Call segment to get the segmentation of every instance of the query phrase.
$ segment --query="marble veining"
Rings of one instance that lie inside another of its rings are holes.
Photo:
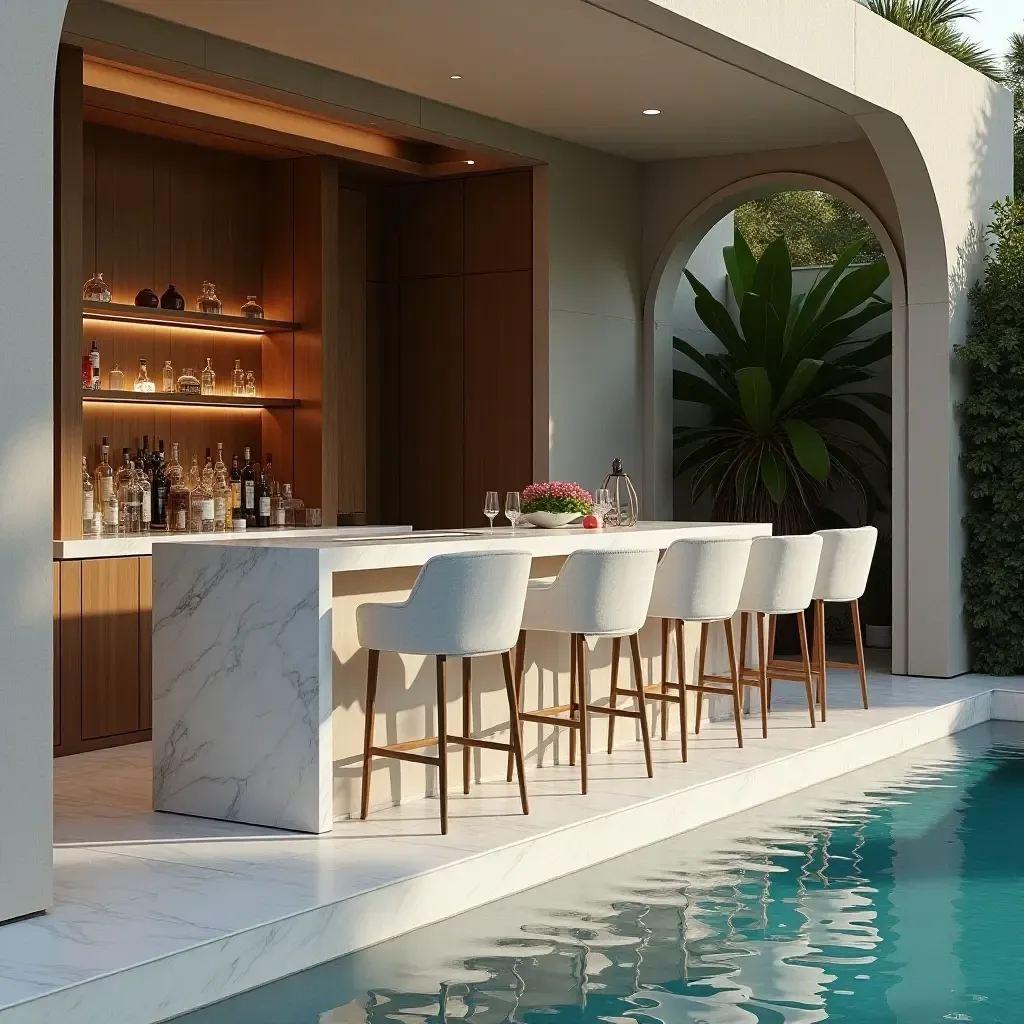
[[[327,830],[320,789],[325,757],[330,763],[330,746],[321,739],[330,714],[330,678],[321,685],[319,646],[321,592],[315,551],[287,552],[275,547],[198,546],[154,553],[153,673],[153,800],[155,809],[317,832]]]

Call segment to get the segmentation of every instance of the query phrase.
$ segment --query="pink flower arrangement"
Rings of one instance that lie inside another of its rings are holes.
[[[522,512],[526,514],[542,511],[556,513],[575,513],[579,515],[589,515],[592,511],[592,494],[575,483],[559,482],[531,483],[521,494]]]

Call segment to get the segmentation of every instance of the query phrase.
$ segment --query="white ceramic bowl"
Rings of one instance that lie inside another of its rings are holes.
[[[580,518],[579,513],[555,513],[543,511],[537,511],[523,516],[522,520],[535,526],[541,528],[551,529],[564,528]]]

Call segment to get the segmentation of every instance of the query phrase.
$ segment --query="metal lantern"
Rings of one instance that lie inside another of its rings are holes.
[[[634,527],[639,520],[639,502],[636,491],[628,475],[624,472],[621,460],[617,457],[613,462],[612,471],[605,478],[603,488],[608,489],[612,499],[612,506],[604,517],[604,522],[611,526]]]

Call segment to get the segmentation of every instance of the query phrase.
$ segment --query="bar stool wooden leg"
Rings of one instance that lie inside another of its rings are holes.
[[[588,714],[587,707],[589,694],[588,679],[588,673],[586,661],[586,642],[583,634],[577,634],[577,679],[578,697],[577,708],[579,716],[581,783],[581,793],[586,796],[588,790],[588,760],[589,750],[588,727]]]
[[[634,633],[630,638],[634,681],[638,711],[648,777],[653,777],[653,765],[651,747],[649,722],[647,717],[642,662],[639,644],[638,634]]]
[[[611,681],[609,707],[613,709],[617,707],[619,665],[621,654],[621,637],[613,637],[612,642],[611,669]],[[617,715],[610,715],[608,725],[608,737],[607,751],[610,755],[613,751],[614,729]]]
[[[817,666],[818,682],[818,701],[821,711],[821,722],[827,721],[827,655],[825,635],[825,602],[820,600],[815,603],[815,623],[818,640],[817,650],[818,654]]]
[[[733,710],[738,747],[743,748],[741,694],[741,686],[738,670],[735,646],[734,624],[731,619],[725,619],[723,623],[726,639],[733,689]]]
[[[858,670],[862,697],[863,708],[868,710],[868,697],[866,673],[866,667],[859,609],[859,600],[853,600],[851,604],[851,609]]]
[[[706,658],[709,634],[709,623],[701,623],[701,635],[698,660],[698,668],[697,687],[703,687],[705,678]],[[698,689],[696,697],[695,724],[694,729],[695,735],[699,734],[702,720],[703,698],[703,692]]]
[[[462,659],[463,691],[463,736],[469,738],[471,730],[471,659],[466,657]],[[468,795],[470,791],[471,751],[469,745],[463,745],[463,774],[464,794]]]
[[[669,637],[671,625],[670,620],[663,618],[661,624],[661,693],[668,693],[669,655]],[[660,715],[661,719],[661,737],[663,741],[667,740],[668,728],[668,702],[661,701]]]
[[[569,713],[571,719],[576,717],[578,705],[577,696],[579,665],[579,647],[577,635],[573,634],[570,639],[571,648],[570,653],[570,708]],[[570,729],[569,746],[569,761],[571,767],[576,765],[576,756],[577,738],[575,729]]]
[[[767,720],[768,716],[768,686],[765,637],[764,628],[765,613],[758,612],[756,622],[759,663],[759,683],[763,738],[767,738],[768,728]]]
[[[767,656],[769,667],[774,661],[775,657],[776,635],[776,618],[774,615],[769,617],[768,650]],[[772,679],[769,671],[767,678],[767,706],[769,711],[771,710],[772,694]]]
[[[510,740],[518,778],[522,808],[525,815],[529,813],[521,735],[521,727],[518,715],[518,698],[514,681],[511,660],[508,652],[502,652],[502,660],[509,706],[510,724]]]
[[[518,637],[515,652],[515,697],[517,712],[522,709],[522,698],[523,680],[525,668],[526,630],[521,630]],[[514,759],[511,751],[508,756],[507,767],[507,781],[511,783],[513,775]],[[519,742],[522,743],[521,723],[519,724]]]
[[[812,728],[816,727],[814,704],[813,687],[809,656],[805,617],[802,611],[796,614],[800,642],[802,663],[809,716]]]
[[[740,616],[740,633],[739,669],[741,678],[745,672],[746,668],[748,637],[748,613],[742,612]]]
[[[677,679],[680,697],[679,708],[681,739],[681,754],[684,764],[688,759],[688,726],[686,666],[684,639],[684,624],[682,620],[675,620],[677,666]]]
[[[367,688],[364,728],[364,745],[362,775],[361,810],[360,818],[367,819],[370,793],[371,767],[371,750],[372,744],[380,651],[371,649],[368,653]]]
[[[440,654],[437,658],[437,681],[438,755],[439,789],[441,824],[441,834],[446,835],[448,831],[448,809],[447,736],[446,658]]]

